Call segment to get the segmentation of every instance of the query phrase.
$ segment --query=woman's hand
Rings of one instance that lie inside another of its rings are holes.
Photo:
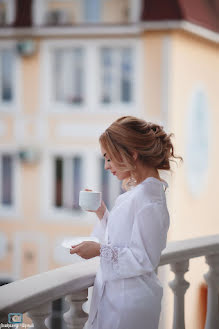
[[[100,220],[102,219],[104,214],[106,210],[106,206],[103,200],[101,200],[101,204],[99,208],[96,210],[89,210],[89,212],[95,212],[98,217]],[[84,190],[87,191],[91,191],[93,190],[87,189]]]
[[[75,254],[75,253],[81,257],[87,259],[89,259],[100,255],[100,244],[96,242],[92,241],[85,241],[81,243],[80,244],[71,246],[73,248],[71,249],[70,250],[70,254]]]

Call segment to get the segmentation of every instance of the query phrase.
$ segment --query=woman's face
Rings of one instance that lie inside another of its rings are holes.
[[[100,144],[101,152],[105,160],[105,167],[104,165],[105,170],[110,170],[112,174],[116,176],[119,180],[124,180],[124,179],[129,177],[130,176],[130,172],[128,171],[120,171],[119,169],[108,156],[106,151]]]

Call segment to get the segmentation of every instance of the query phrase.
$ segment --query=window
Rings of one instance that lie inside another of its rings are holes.
[[[82,104],[84,100],[84,56],[83,49],[79,48],[73,48],[71,49],[68,48],[64,49],[55,49],[54,54],[54,77],[53,81],[54,85],[54,90],[53,95],[56,102],[67,104],[78,105]]]
[[[132,49],[128,47],[120,48],[115,48],[105,47],[101,49],[101,62],[101,103],[128,103],[132,102],[133,98],[133,87],[132,83],[133,79],[133,54]]]
[[[101,159],[100,163],[101,181],[101,186],[102,198],[106,205],[109,210],[114,206],[115,201],[119,194],[123,193],[123,191],[121,187],[122,182],[120,181],[107,170],[104,169],[104,165],[105,161],[104,159]]]
[[[7,103],[12,101],[14,96],[13,79],[15,79],[14,74],[14,65],[15,59],[14,52],[10,49],[4,49],[0,50],[0,96],[1,102]]]
[[[54,162],[55,169],[54,172],[55,178],[54,176],[55,181],[54,198],[54,206],[58,208],[66,209],[70,210],[72,209],[76,210],[80,209],[79,202],[79,193],[82,188],[82,159],[79,157],[55,157]]]
[[[139,40],[131,39],[124,40],[120,39],[100,39],[80,40],[76,38],[75,40],[56,40],[44,41],[43,46],[45,55],[43,61],[44,83],[44,97],[45,107],[51,112],[66,113],[83,111],[90,112],[110,111],[123,113],[127,111],[134,113],[138,113],[142,104],[140,82],[140,75],[139,71],[141,66],[140,45]]]
[[[91,23],[99,22],[101,19],[101,0],[84,0],[84,17],[86,22],[93,22]]]
[[[0,202],[1,206],[5,207],[9,207],[13,206],[14,202],[13,195],[13,187],[14,177],[13,156],[12,156],[8,154],[3,154],[0,159]]]

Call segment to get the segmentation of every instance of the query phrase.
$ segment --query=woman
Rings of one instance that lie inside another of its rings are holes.
[[[169,184],[160,178],[159,170],[170,170],[170,161],[176,158],[171,140],[172,134],[167,135],[161,126],[130,116],[126,116],[118,119],[109,126],[99,139],[102,154],[105,159],[105,168],[122,181],[126,191],[118,197],[112,210],[109,213],[103,201],[96,213],[100,220],[93,230],[92,235],[98,237],[100,242],[86,241],[76,246],[72,246],[71,253],[76,253],[85,259],[100,256],[100,265],[96,275],[87,325],[86,329],[158,329],[163,289],[155,271],[159,264],[161,253],[166,246],[167,234],[169,227],[169,215],[166,203],[165,190]]]

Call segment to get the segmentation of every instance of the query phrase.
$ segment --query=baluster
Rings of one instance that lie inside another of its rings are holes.
[[[81,329],[85,326],[84,325],[88,318],[88,314],[82,310],[82,305],[89,299],[87,298],[88,294],[88,289],[85,289],[85,290],[74,293],[65,297],[65,299],[69,304],[70,308],[67,312],[63,314],[63,317],[69,329]]]
[[[206,262],[209,266],[209,271],[207,274],[203,274],[208,286],[207,303],[207,314],[205,326],[205,329],[218,329],[219,327],[219,273],[219,254],[213,254],[215,255],[210,255],[206,256]]]
[[[178,262],[170,264],[171,270],[175,273],[175,277],[173,281],[169,282],[169,285],[172,290],[174,294],[174,314],[173,325],[173,329],[185,329],[184,310],[184,296],[186,292],[190,285],[184,278],[184,274],[188,271],[189,267],[189,260],[185,260],[185,261]]]
[[[52,311],[51,302],[47,303],[45,303],[34,309],[27,312],[27,314],[31,319],[34,325],[34,328],[39,329],[45,329],[49,328],[46,324],[45,326],[45,321],[50,315]]]

